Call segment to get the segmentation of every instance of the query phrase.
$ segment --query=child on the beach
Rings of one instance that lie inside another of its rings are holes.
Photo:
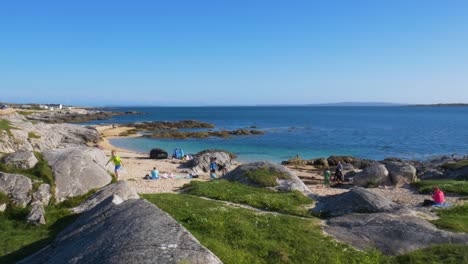
[[[123,165],[123,164],[120,157],[116,155],[116,151],[114,150],[111,151],[111,156],[106,165],[110,162],[112,161],[114,164],[115,168],[114,173],[115,171],[116,180],[120,179],[119,178],[119,174],[118,173],[121,168]]]
[[[330,188],[330,181],[331,173],[329,169],[327,168],[324,172],[324,186],[328,188]]]

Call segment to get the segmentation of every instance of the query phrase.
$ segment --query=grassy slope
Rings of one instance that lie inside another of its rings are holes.
[[[421,250],[417,250],[413,252],[392,258],[383,263],[390,263],[394,264],[399,263],[422,264],[464,264],[468,263],[468,245],[439,245],[426,248]]]
[[[441,209],[437,210],[437,214],[439,215],[440,219],[432,222],[440,228],[449,230],[457,232],[468,232],[468,204],[463,205],[450,208],[446,209]]]
[[[424,181],[415,182],[411,185],[416,187],[420,193],[430,193],[433,191],[433,187],[438,185],[440,189],[445,192],[454,193],[465,195],[468,195],[468,181],[456,180],[422,180]]]
[[[323,235],[317,219],[305,219],[289,216],[266,214],[260,214],[248,209],[230,207],[220,202],[206,200],[189,195],[168,194],[144,195],[142,196],[167,212],[184,226],[207,247],[211,250],[225,263],[313,263],[378,263],[382,256],[376,252],[366,253],[354,250],[349,246],[338,243]]]
[[[274,187],[279,185],[276,181],[277,178],[282,179],[290,179],[290,178],[287,174],[270,170],[269,168],[259,168],[259,169],[252,171],[248,171],[244,172],[244,177],[248,178],[251,181],[259,186],[264,187]]]
[[[310,214],[305,206],[312,204],[312,200],[301,193],[297,191],[285,193],[276,192],[268,189],[251,187],[245,185],[237,182],[231,182],[224,180],[215,180],[207,182],[192,181],[190,185],[184,189],[191,195],[208,197],[214,199],[228,201],[236,203],[246,204],[261,209],[302,216],[310,216]]]

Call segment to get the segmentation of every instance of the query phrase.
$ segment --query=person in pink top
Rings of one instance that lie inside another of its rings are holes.
[[[440,190],[438,186],[435,186],[433,190],[433,194],[432,197],[436,205],[440,205],[444,203],[444,193]]]

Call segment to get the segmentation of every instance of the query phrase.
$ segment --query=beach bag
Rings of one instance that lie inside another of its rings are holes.
[[[423,206],[425,207],[432,206],[434,203],[434,201],[427,199],[426,198],[423,202]]]

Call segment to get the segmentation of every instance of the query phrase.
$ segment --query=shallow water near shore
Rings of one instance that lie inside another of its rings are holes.
[[[218,138],[181,140],[138,138],[118,138],[109,140],[115,146],[145,153],[155,146],[171,152],[175,147],[182,147],[186,153],[195,153],[208,148],[225,149],[237,154],[240,161],[267,160],[278,162],[292,157],[297,154],[306,159],[336,155],[351,155],[363,158],[380,159],[387,157],[399,157],[409,159],[425,159],[435,156],[457,154],[468,155],[468,107],[123,107],[109,109],[113,111],[137,111],[146,113],[142,115],[117,116],[109,120],[89,122],[85,124],[102,124],[150,121],[171,121],[192,119],[215,124],[217,129],[253,128],[265,131],[264,135],[239,136],[226,139]]]

